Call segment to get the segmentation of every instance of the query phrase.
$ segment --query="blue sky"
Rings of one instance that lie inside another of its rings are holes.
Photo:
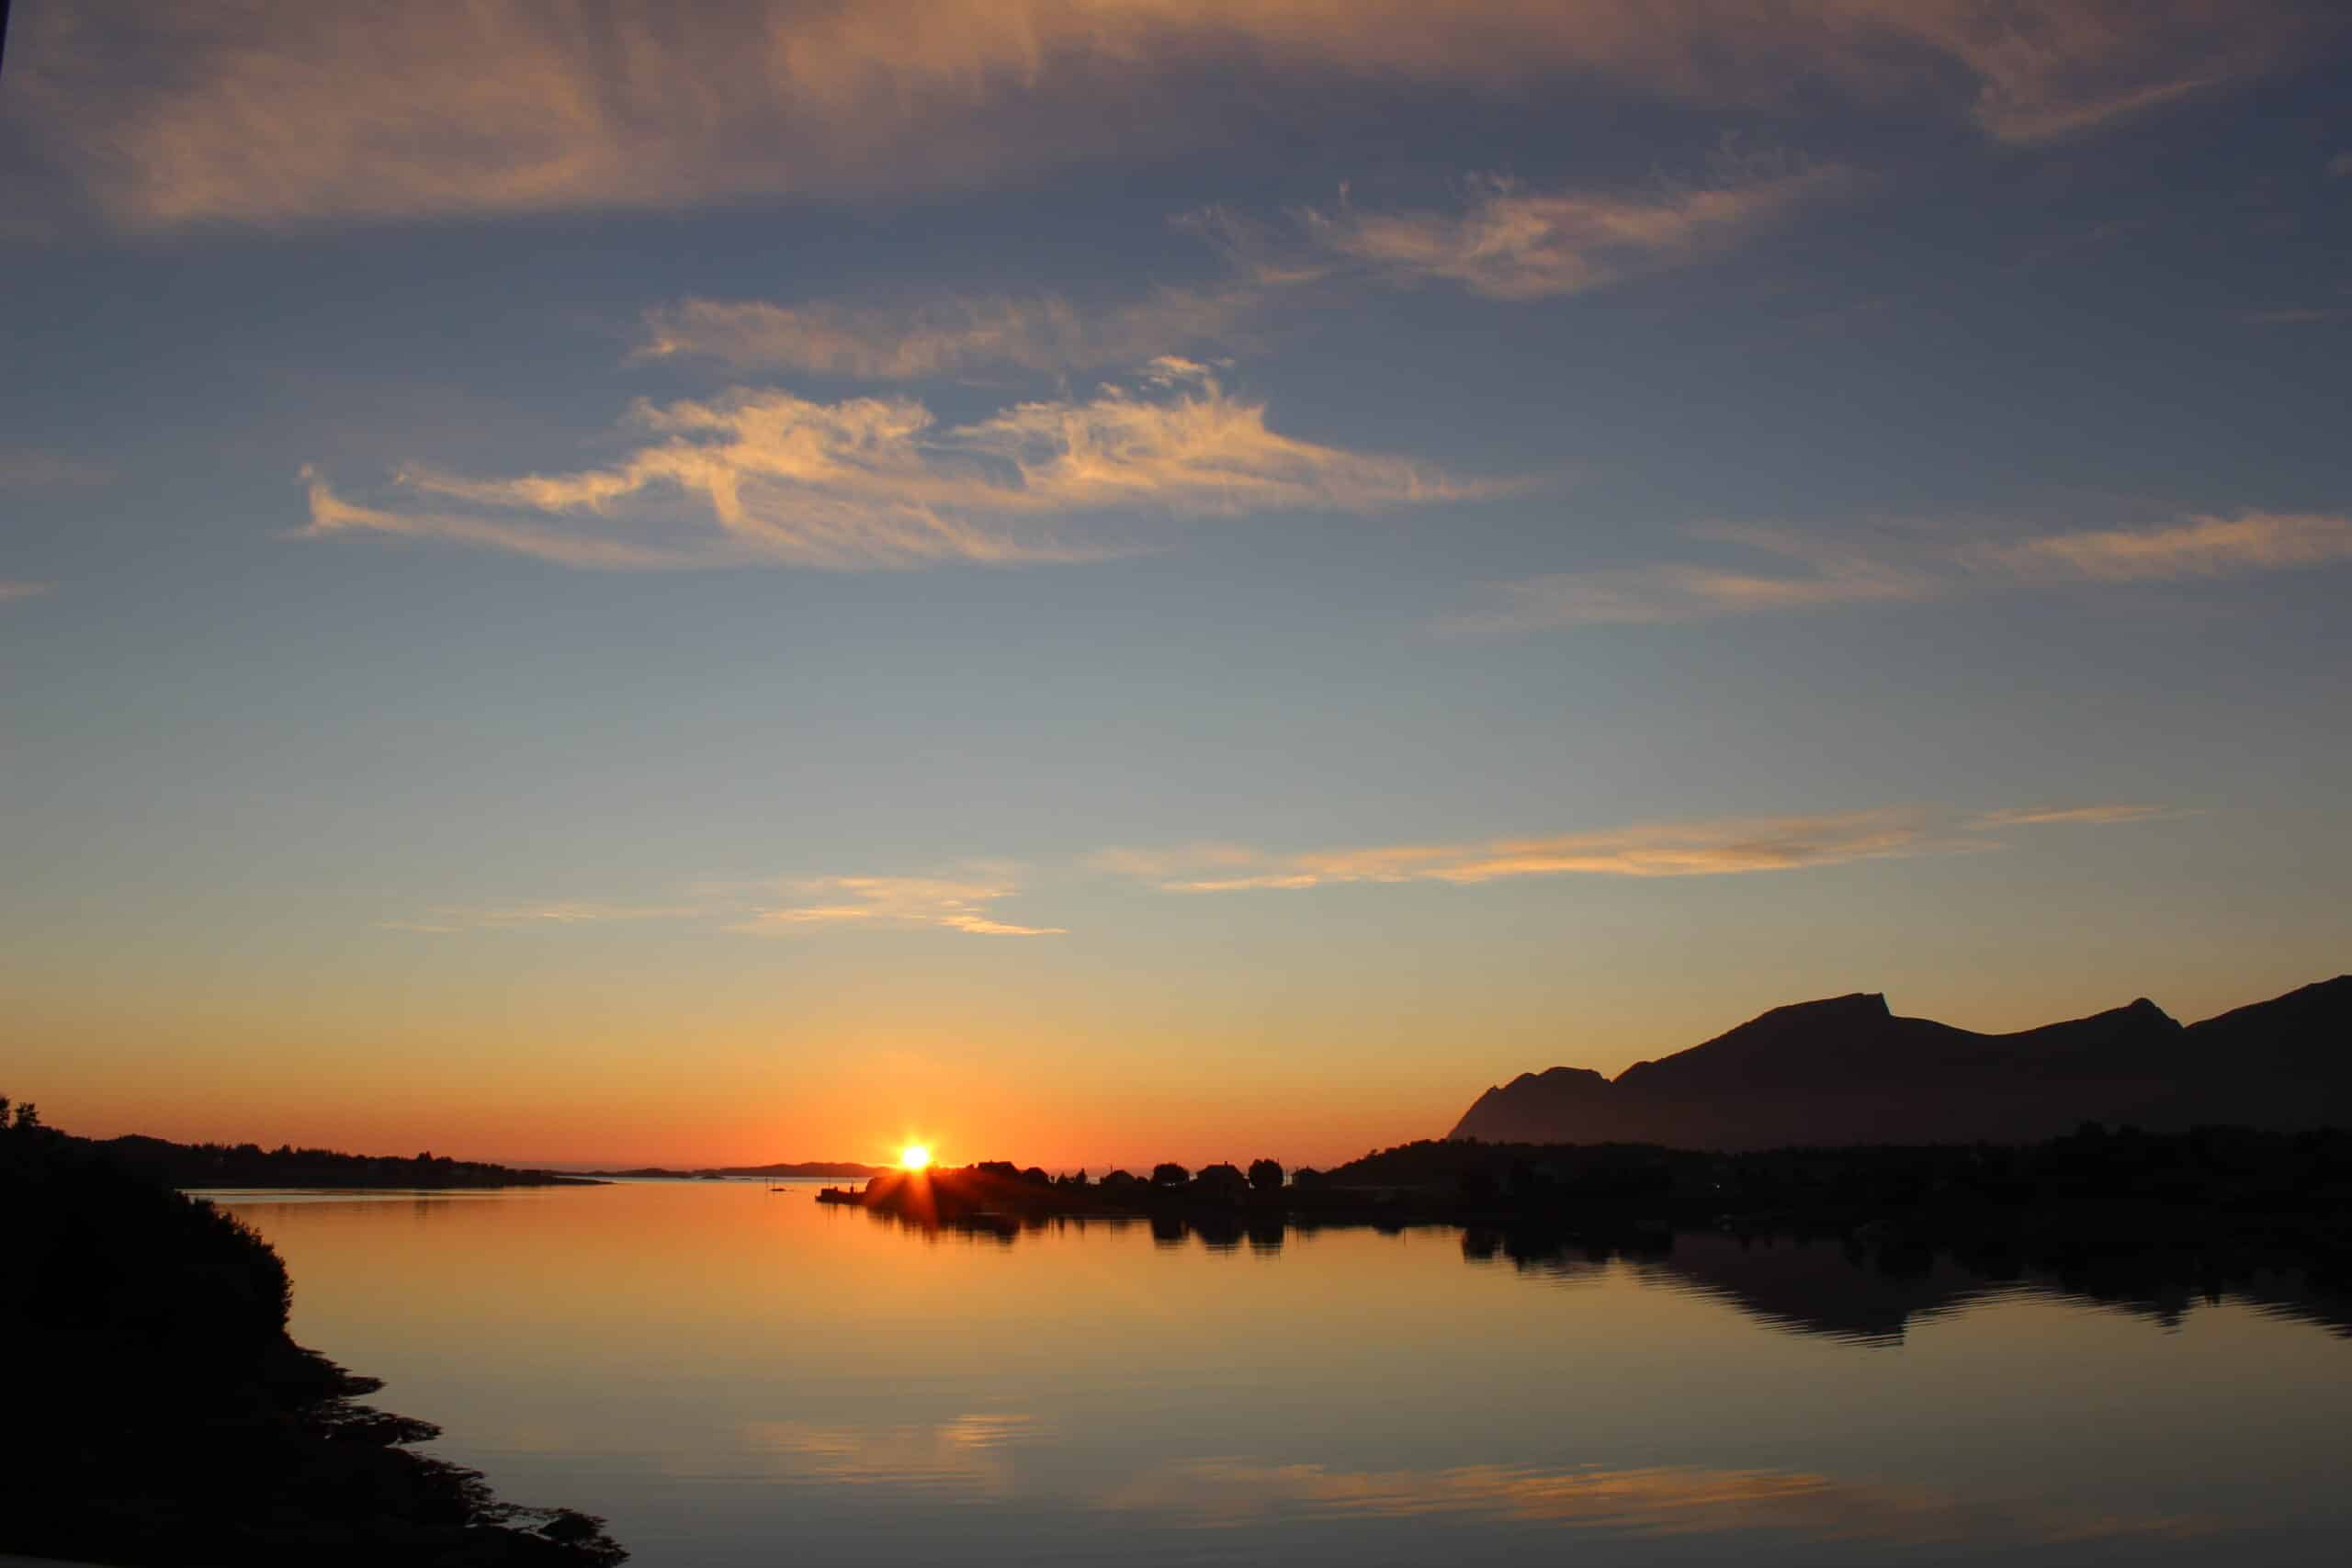
[[[1896,1009],[2000,1029],[2148,996],[2190,1019],[2343,969],[2351,511],[2342,432],[2352,255],[2346,32],[2330,6],[1822,1],[1736,30],[1710,6],[1120,5],[251,7],[234,14],[26,3],[0,78],[0,231],[14,308],[0,321],[0,991],[14,1089],[92,1129],[452,1146],[527,1158],[846,1156],[918,1131],[952,1156],[1335,1156],[1442,1129],[1487,1082],[1559,1061],[1614,1070],[1804,995],[1884,989]]]

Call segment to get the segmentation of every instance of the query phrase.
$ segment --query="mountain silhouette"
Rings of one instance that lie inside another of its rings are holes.
[[[2041,1140],[2091,1120],[2166,1131],[2222,1122],[2270,1128],[2352,1125],[2352,976],[2346,975],[2184,1028],[2146,998],[2099,1014],[2008,1034],[1984,1034],[1891,1012],[1883,995],[1861,993],[1777,1008],[1704,1043],[1627,1068],[1613,1080],[1584,1068],[1557,1067],[1490,1089],[1470,1107],[1449,1136],[1494,1142],[1559,1143],[1633,1142],[1732,1150],[1808,1145]]]

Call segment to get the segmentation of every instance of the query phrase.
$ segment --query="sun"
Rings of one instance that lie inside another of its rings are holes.
[[[932,1150],[927,1145],[910,1144],[904,1146],[899,1153],[899,1163],[901,1168],[910,1171],[919,1171],[927,1168],[932,1162]]]

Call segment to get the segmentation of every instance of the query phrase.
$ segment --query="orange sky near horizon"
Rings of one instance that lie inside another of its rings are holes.
[[[208,1087],[92,1085],[40,1100],[44,1121],[80,1134],[105,1137],[134,1132],[180,1140],[322,1146],[371,1154],[433,1153],[515,1164],[691,1167],[821,1160],[892,1164],[908,1143],[928,1144],[942,1165],[1000,1157],[1057,1168],[1145,1166],[1171,1157],[1190,1165],[1274,1156],[1288,1164],[1334,1164],[1377,1147],[1444,1134],[1477,1090],[1436,1111],[1394,1089],[1353,1098],[1319,1095],[1294,1081],[1273,1099],[1105,1082],[1053,1087],[967,1065],[905,1071],[854,1069],[812,1083],[781,1062],[774,1073],[724,1072],[719,1082],[651,1089],[585,1080],[536,1087],[506,1076],[474,1080],[480,1100],[388,1080],[366,1087],[303,1082]]]
[[[1289,1165],[1332,1165],[1374,1149],[1445,1134],[1487,1084],[1564,1063],[1617,1072],[1637,1056],[1621,1047],[1597,1059],[1501,1026],[1476,1053],[1419,1049],[1410,1033],[1368,1042],[1352,1075],[1331,1068],[1339,1045],[1302,1020],[1299,1049],[1286,1054],[1253,1035],[1187,1051],[1180,1035],[1125,1040],[1114,1053],[1057,1034],[991,1037],[968,1022],[960,1040],[917,1048],[852,1032],[847,1043],[818,1049],[747,1032],[672,1040],[659,1055],[635,1049],[633,1030],[617,1043],[506,1042],[486,1050],[457,1022],[332,1052],[305,1050],[300,1032],[280,1021],[275,1035],[257,1023],[238,1050],[149,1059],[141,1072],[108,1069],[80,1051],[19,1054],[0,1090],[38,1103],[50,1124],[98,1138],[137,1133],[179,1140],[330,1147],[368,1154],[433,1153],[514,1164],[695,1167],[825,1159],[890,1164],[908,1142],[929,1144],[943,1165],[1001,1157],[1057,1169],[1275,1157]],[[2013,1015],[1911,1006],[1900,992],[1889,998],[1895,1010],[1997,1032],[2098,1010],[2081,1007]],[[1756,1010],[1697,1025],[1644,1055],[1686,1048],[1742,1021]],[[2185,1022],[2293,987],[2286,985],[2194,1010],[2167,1008]],[[1704,1017],[1686,1001],[1675,1016]]]

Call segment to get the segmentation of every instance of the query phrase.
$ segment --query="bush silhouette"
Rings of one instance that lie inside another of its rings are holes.
[[[1248,1180],[1238,1168],[1229,1163],[1216,1163],[1203,1168],[1192,1184],[1194,1193],[1204,1198],[1229,1201],[1238,1200],[1249,1190]]]

